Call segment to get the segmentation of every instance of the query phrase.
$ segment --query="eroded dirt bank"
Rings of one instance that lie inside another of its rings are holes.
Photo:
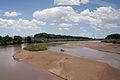
[[[30,65],[34,66],[47,72],[50,73],[54,74],[66,80],[120,80],[120,70],[112,67],[107,64],[99,62],[86,59],[82,59],[77,57],[70,56],[70,55],[58,52],[47,50],[46,51],[32,52],[23,50],[14,55],[14,58],[17,60]]]

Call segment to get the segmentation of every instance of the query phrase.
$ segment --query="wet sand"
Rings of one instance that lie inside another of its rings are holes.
[[[65,80],[120,80],[120,70],[112,67],[105,63],[103,63],[91,60],[85,59],[80,58],[76,57],[66,54],[65,54],[61,52],[57,52],[49,50],[36,52],[32,52],[23,50],[19,52],[14,55],[14,58],[17,60],[22,62],[33,66],[46,72],[51,73]],[[67,43],[66,45],[68,45]],[[64,46],[65,48],[65,45]]]
[[[72,46],[82,46],[94,49],[105,52],[117,53],[120,54],[120,44],[107,43],[101,42],[82,42],[84,43],[76,42],[77,43],[72,42],[74,43],[69,43],[61,45],[61,47],[66,48],[72,48]]]

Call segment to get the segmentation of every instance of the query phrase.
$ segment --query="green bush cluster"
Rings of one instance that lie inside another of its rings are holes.
[[[120,44],[120,34],[111,34],[106,37],[105,38],[105,39],[100,42],[114,43]]]
[[[5,45],[16,44],[20,44],[24,42],[22,37],[18,36],[11,37],[7,35],[8,36],[1,37],[0,35],[0,45]]]
[[[120,39],[120,34],[111,34],[109,35],[104,39]]]
[[[47,50],[47,47],[42,45],[38,45],[32,44],[33,45],[28,45],[28,46],[24,48],[24,50],[33,51],[40,51]]]

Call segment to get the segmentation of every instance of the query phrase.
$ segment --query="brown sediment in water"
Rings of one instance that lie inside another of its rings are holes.
[[[120,48],[120,44],[107,43],[101,42],[84,42],[82,43],[78,42],[76,43],[69,43],[61,45],[60,47],[67,48],[72,48],[72,46],[77,46],[75,45],[80,46],[82,46],[94,49],[101,51],[107,52],[116,53],[120,54],[120,49],[116,49],[119,48]]]
[[[70,55],[59,52],[57,52],[49,50],[44,51],[32,52],[23,50],[19,52],[14,55],[15,60],[16,58],[17,60],[22,62],[36,67],[45,71],[46,72],[51,73],[66,80],[120,80],[120,70],[112,67],[107,64],[99,62],[86,59],[82,59],[77,57],[74,57]]]

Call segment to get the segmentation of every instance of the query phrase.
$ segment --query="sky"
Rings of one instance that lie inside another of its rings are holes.
[[[11,36],[18,35],[22,36],[26,36],[30,35],[31,36],[37,33],[41,33],[44,32],[52,34],[70,35],[75,36],[81,36],[97,38],[103,38],[110,34],[119,33],[120,33],[120,0],[0,0],[0,36],[10,35]]]

